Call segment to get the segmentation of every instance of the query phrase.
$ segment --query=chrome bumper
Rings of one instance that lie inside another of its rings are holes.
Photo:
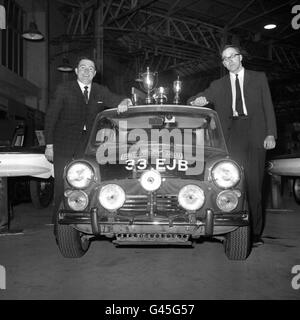
[[[58,219],[59,224],[72,225],[78,225],[87,224],[91,225],[92,231],[94,235],[101,235],[100,226],[154,226],[177,227],[203,227],[205,236],[209,236],[213,235],[214,227],[221,226],[245,226],[249,225],[248,213],[245,210],[237,213],[215,213],[210,209],[206,209],[205,217],[197,217],[193,214],[193,218],[185,221],[176,221],[176,218],[160,220],[150,219],[137,219],[133,217],[129,220],[113,220],[115,219],[108,220],[107,217],[100,217],[98,213],[98,208],[93,208],[88,212],[77,212],[66,210],[59,210]]]

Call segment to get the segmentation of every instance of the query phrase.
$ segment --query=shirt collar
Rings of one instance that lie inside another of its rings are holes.
[[[84,91],[84,87],[87,86],[88,88],[88,92],[90,92],[91,88],[91,83],[88,85],[84,84],[78,80],[77,81],[82,91]]]
[[[230,77],[235,79],[236,78],[236,74],[238,74],[239,78],[243,77],[244,75],[245,70],[243,66],[242,68],[238,73],[234,73],[230,72]]]

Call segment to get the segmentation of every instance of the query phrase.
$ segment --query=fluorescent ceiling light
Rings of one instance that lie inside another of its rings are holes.
[[[266,24],[264,27],[264,29],[270,30],[275,28],[278,26],[275,24]]]

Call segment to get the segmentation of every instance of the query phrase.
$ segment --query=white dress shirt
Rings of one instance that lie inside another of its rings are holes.
[[[77,80],[78,83],[80,87],[83,94],[84,94],[84,92],[85,88],[83,88],[87,86],[88,87],[87,91],[88,89],[88,99],[90,96],[91,87],[91,83],[88,85],[84,84],[81,82]]]
[[[232,94],[232,104],[233,116],[238,116],[238,112],[237,114],[235,107],[236,103],[236,89],[235,84],[236,78],[236,74],[230,72],[230,78]],[[238,77],[240,85],[242,98],[243,108],[244,114],[247,115],[247,110],[244,97],[244,86],[243,88],[244,81],[244,77],[245,69],[243,68],[237,73],[238,75]]]

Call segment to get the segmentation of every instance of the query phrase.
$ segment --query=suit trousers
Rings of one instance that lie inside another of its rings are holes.
[[[58,153],[58,155],[54,153],[54,163],[53,161],[54,167],[54,207],[52,220],[54,224],[54,222],[59,209],[59,207],[63,199],[64,185],[63,175],[64,169],[67,164],[71,160],[72,156],[59,155]]]
[[[246,183],[247,196],[249,205],[250,215],[252,234],[259,237],[262,233],[264,222],[264,218],[262,200],[262,191],[264,176],[266,151],[263,147],[263,141],[261,146],[257,146],[251,138],[252,137],[251,132],[255,126],[250,118],[243,118],[236,120],[232,120],[229,137],[227,143],[229,151],[232,157],[238,161],[244,168]]]

